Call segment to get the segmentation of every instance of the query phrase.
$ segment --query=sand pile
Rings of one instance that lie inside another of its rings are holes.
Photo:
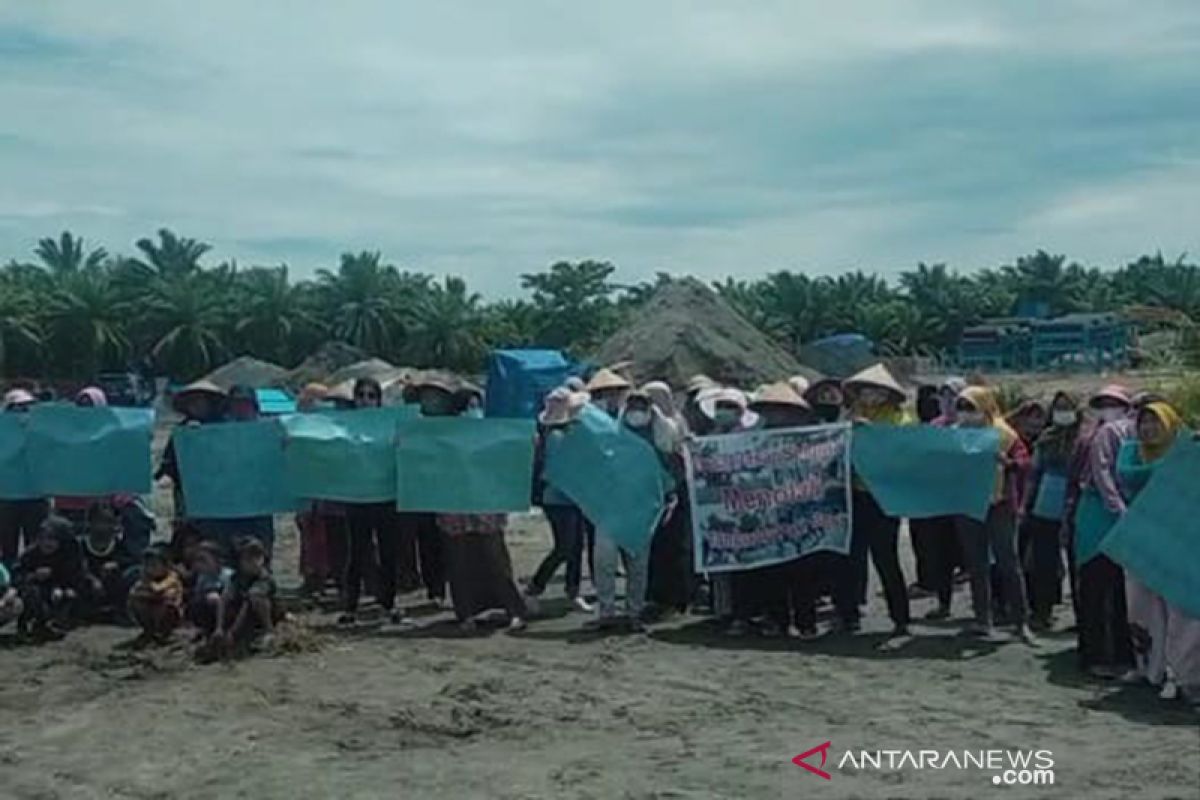
[[[350,364],[339,369],[327,376],[326,381],[329,385],[335,385],[365,377],[374,378],[382,384],[386,384],[408,375],[412,370],[395,366],[385,360],[377,358],[370,358]]]
[[[632,360],[632,366],[627,370],[638,382],[662,378],[674,386],[682,386],[691,375],[703,373],[720,382],[747,388],[799,374],[809,376],[813,374],[741,316],[714,291],[696,279],[684,278],[665,285],[615,334],[599,348],[593,359],[600,365]]]
[[[339,370],[360,362],[367,358],[367,354],[360,349],[344,342],[332,341],[325,343],[288,374],[286,381],[289,386],[297,388],[311,382],[326,382],[330,376]]]
[[[288,370],[278,365],[248,356],[241,356],[208,373],[203,378],[226,390],[235,385],[244,385],[254,388],[280,387],[284,384],[289,375]]]

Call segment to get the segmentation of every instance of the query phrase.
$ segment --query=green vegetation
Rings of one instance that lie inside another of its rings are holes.
[[[430,275],[398,269],[376,252],[345,253],[336,268],[319,271],[314,280],[291,281],[287,266],[244,268],[233,262],[205,265],[210,245],[161,229],[155,238],[136,241],[136,256],[113,255],[69,233],[40,241],[29,260],[12,260],[0,270],[0,375],[83,379],[98,370],[140,363],[178,379],[190,379],[231,357],[244,354],[293,365],[326,339],[340,339],[397,364],[475,370],[492,346],[547,345],[586,354],[607,337],[669,275],[659,274],[655,282],[627,286],[614,281],[615,266],[601,261],[561,262],[521,277],[525,298],[488,303],[458,278],[436,279]],[[860,331],[892,352],[935,354],[953,346],[963,328],[985,318],[1011,314],[1020,302],[1043,303],[1053,314],[1138,308],[1163,313],[1185,328],[1200,321],[1200,266],[1147,255],[1115,271],[1101,271],[1040,251],[1008,265],[964,275],[943,265],[920,264],[891,283],[861,270],[828,278],[781,270],[758,280],[727,279],[714,287],[747,317],[793,353],[804,343],[834,333]]]

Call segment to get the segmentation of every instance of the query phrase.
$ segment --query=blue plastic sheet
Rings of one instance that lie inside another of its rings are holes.
[[[664,497],[673,485],[670,476],[663,470],[655,449],[644,440],[624,428],[596,406],[588,406],[564,434],[550,436],[546,449],[545,479],[574,502],[592,523],[622,547],[632,552],[640,552],[648,546],[664,507]]]
[[[278,420],[253,421],[220,423],[180,428],[174,434],[175,448],[188,514],[193,517],[207,519],[236,519],[261,516],[295,510],[299,503],[288,491],[284,458],[284,429]]]
[[[34,486],[29,470],[26,454],[28,413],[0,412],[0,500],[9,500],[32,499],[40,496]]]
[[[151,451],[154,415],[151,409],[118,407],[82,407],[49,404],[36,406],[29,411],[27,457],[32,480],[40,495],[103,496],[121,493],[145,494],[151,491]]]
[[[1200,493],[1197,489],[1197,478],[1200,474],[1200,443],[1185,439],[1179,442],[1160,462],[1146,486],[1136,497],[1120,520],[1110,529],[1100,545],[1100,549],[1148,587],[1190,615],[1200,618],[1200,536],[1196,525],[1200,515]]]
[[[415,417],[415,409],[408,406],[389,407],[290,415],[280,418],[286,432],[284,464],[288,491],[294,497],[305,499],[323,499],[348,502],[375,502],[394,501],[396,490],[395,438],[397,422]]]
[[[490,513],[527,511],[530,505],[535,429],[533,420],[509,419],[473,419],[461,417],[446,417],[401,422],[397,428],[397,507],[403,511],[458,513]]]
[[[575,371],[573,366],[559,350],[526,349],[494,350],[489,361],[486,398],[486,416],[491,417],[503,417],[533,419],[540,410],[545,395],[565,381]]]
[[[994,428],[952,429],[925,426],[856,425],[852,439],[853,467],[888,516],[916,519],[960,514],[985,521],[995,487],[998,465],[999,435]]]

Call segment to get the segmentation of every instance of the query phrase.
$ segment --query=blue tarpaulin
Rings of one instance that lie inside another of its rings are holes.
[[[277,388],[261,388],[255,390],[256,397],[259,408],[261,414],[269,416],[277,416],[294,413],[297,411],[295,399],[287,391]]]
[[[575,373],[575,366],[559,350],[531,349],[494,350],[489,361],[485,410],[486,416],[531,419],[540,411],[545,395],[565,381],[567,377]]]

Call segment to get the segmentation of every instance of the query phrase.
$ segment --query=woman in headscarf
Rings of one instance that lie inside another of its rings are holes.
[[[1135,654],[1135,667],[1129,678],[1146,681],[1161,689],[1160,697],[1169,700],[1177,699],[1181,685],[1192,701],[1200,700],[1200,619],[1188,614],[1152,590],[1133,573],[1126,572],[1126,589],[1129,620]],[[1160,462],[1184,430],[1183,422],[1172,406],[1165,402],[1158,401],[1145,404],[1137,414],[1137,441],[1126,442],[1119,453],[1117,470],[1126,499],[1131,502],[1147,483]]]
[[[0,500],[0,560],[11,567],[15,564],[22,547],[30,547],[38,535],[42,523],[49,513],[49,501],[44,498]],[[4,396],[3,413],[12,414],[26,413],[37,402],[35,396],[27,389],[17,388],[8,391]]]
[[[860,627],[860,606],[865,603],[868,583],[868,552],[883,585],[890,618],[894,626],[893,641],[898,643],[907,637],[910,613],[907,585],[900,565],[898,547],[899,519],[887,515],[864,484],[855,477],[853,484],[853,528],[850,556],[844,561],[846,570],[835,597],[840,624],[845,631],[856,632]],[[844,392],[850,408],[850,417],[858,424],[900,425],[909,424],[911,419],[904,409],[906,394],[884,365],[877,364],[844,381]]]
[[[1028,600],[1031,608],[1031,623],[1036,631],[1052,628],[1054,608],[1062,599],[1063,564],[1060,534],[1063,525],[1071,460],[1081,427],[1082,415],[1075,397],[1060,390],[1050,404],[1049,422],[1035,443],[1030,476],[1025,499],[1025,515],[1020,534],[1020,555],[1025,574]]]
[[[342,504],[324,500],[315,500],[308,504],[307,509],[296,514],[296,523],[301,535],[300,542],[299,568],[303,583],[302,591],[311,594],[320,594],[331,580],[339,588],[346,565],[348,542],[345,509]],[[314,382],[304,386],[297,397],[297,412],[307,414],[332,406],[328,399],[329,389],[323,384]]]
[[[88,496],[57,496],[52,499],[54,513],[72,522],[78,535],[82,533],[88,510],[94,501],[101,501],[106,498],[96,498]],[[83,408],[102,408],[108,405],[107,398],[102,389],[94,386],[89,386],[79,390],[74,399],[74,405]]]
[[[1117,460],[1122,444],[1135,436],[1129,394],[1122,386],[1110,385],[1090,398],[1089,406],[1098,419],[1096,429],[1083,445],[1082,467],[1079,474],[1080,493],[1074,512],[1074,555],[1078,572],[1078,655],[1080,668],[1099,678],[1119,677],[1134,664],[1128,621],[1124,573],[1121,567],[1098,550],[1100,542],[1125,511],[1127,503],[1119,487]]]
[[[835,378],[822,378],[811,383],[802,396],[810,406],[817,420],[823,423],[834,423],[840,419],[844,410],[845,399],[842,382]]]
[[[975,619],[970,632],[985,636],[993,635],[993,610],[990,559],[995,559],[1006,606],[1019,637],[1031,645],[1035,640],[1029,627],[1025,588],[1017,554],[1017,520],[1022,504],[1029,466],[1029,453],[1021,438],[1002,417],[994,393],[986,387],[973,386],[963,390],[956,403],[957,425],[966,428],[994,427],[999,435],[999,452],[995,483],[986,521],[982,522],[965,516],[956,517],[956,526],[970,575],[972,602]]]
[[[651,545],[647,597],[654,612],[660,615],[685,612],[692,595],[691,532],[691,513],[682,448],[687,432],[686,422],[676,408],[672,393],[666,382],[654,381],[644,385],[641,390],[651,402],[648,422],[653,442],[667,470],[674,477],[675,488]],[[640,413],[632,420],[643,424],[648,421]]]

